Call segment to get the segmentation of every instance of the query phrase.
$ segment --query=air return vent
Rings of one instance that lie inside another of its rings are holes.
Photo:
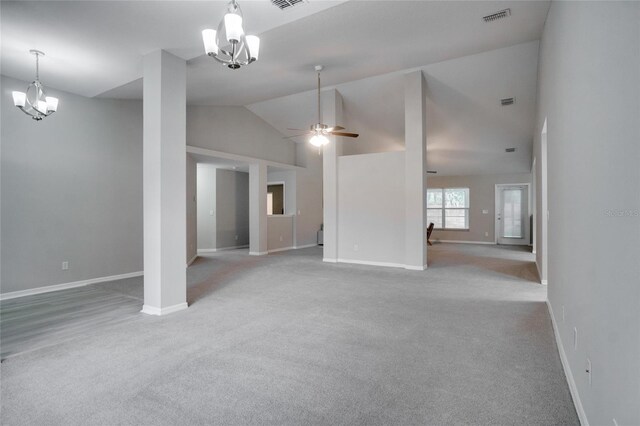
[[[501,99],[501,105],[504,106],[510,105],[514,104],[515,100],[515,98],[511,97],[513,98],[507,98]]]
[[[279,9],[283,10],[288,9],[294,6],[305,2],[305,0],[271,0],[271,3],[278,7]]]
[[[484,22],[492,22],[501,19],[509,17],[511,13],[510,9],[505,9],[489,15],[483,17]]]
[[[510,153],[515,152],[516,148],[507,148],[506,147],[505,152]]]

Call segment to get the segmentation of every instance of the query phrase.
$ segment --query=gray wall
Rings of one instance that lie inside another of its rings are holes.
[[[405,265],[405,188],[404,184],[405,152],[396,152],[343,156],[338,157],[338,259],[390,263]]]
[[[187,262],[191,261],[197,254],[197,164],[195,159],[188,154],[187,153],[186,167],[187,175],[186,179],[187,185],[186,195],[187,239],[186,249],[187,251]]]
[[[308,245],[313,245],[317,243],[317,233],[323,221],[323,180],[322,175],[323,169],[322,156],[318,155],[318,150],[308,143],[303,144],[298,144],[296,152],[297,164],[306,168],[296,172],[296,201],[295,236],[296,246],[300,247]]]
[[[216,248],[219,249],[249,245],[249,174],[232,170],[216,169]]]
[[[640,241],[640,2],[552,2],[541,42],[539,68],[539,98],[534,156],[540,156],[540,133],[546,117],[548,121],[548,185],[549,191],[548,296],[575,384],[589,423],[595,425],[612,425],[614,417],[619,425],[640,424]],[[587,357],[592,361],[592,385],[585,371]],[[574,326],[578,331],[578,345],[574,350],[573,335]]]
[[[296,160],[296,152],[295,143],[287,139],[275,129],[245,107],[233,106],[187,106],[187,145],[214,150],[294,165]]]
[[[47,92],[60,99],[59,112],[37,123],[13,106],[11,90],[25,91],[27,83],[2,76],[1,81],[1,263],[1,293],[140,271],[143,267],[142,200],[142,102],[93,99],[53,90]],[[61,270],[62,261],[69,261],[69,270]]]
[[[287,215],[270,215],[267,219],[267,247],[268,251],[278,250],[279,249],[292,248],[294,245],[294,220],[293,216]]]
[[[197,164],[197,250],[211,250],[216,248],[216,168],[210,165],[202,164]]]
[[[470,207],[469,214],[469,230],[434,230],[430,241],[441,240],[483,242],[495,242],[495,184],[531,183],[531,174],[508,174],[465,176],[437,176],[429,175],[427,181],[428,188],[469,188]],[[526,220],[527,234],[529,236],[529,220]],[[488,214],[483,214],[482,210],[487,210]]]

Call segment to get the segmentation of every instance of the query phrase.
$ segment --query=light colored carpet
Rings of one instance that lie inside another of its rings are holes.
[[[244,252],[225,252],[199,259],[188,269],[190,309],[164,317],[131,314],[128,321],[99,323],[60,342],[13,348],[13,354],[1,364],[1,419],[3,425],[93,425],[282,424],[381,425],[504,424],[533,425],[578,424],[554,341],[550,320],[544,303],[546,288],[531,281],[531,254],[516,249],[441,244],[430,247],[430,269],[424,272],[322,263],[319,247],[263,257],[250,257]],[[141,297],[142,279],[103,284],[97,288],[128,299]],[[74,321],[91,321],[90,311]]]

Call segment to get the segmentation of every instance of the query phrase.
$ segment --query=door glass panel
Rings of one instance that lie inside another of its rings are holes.
[[[522,221],[522,198],[523,190],[518,188],[519,189],[503,189],[503,238],[524,238],[524,227]]]

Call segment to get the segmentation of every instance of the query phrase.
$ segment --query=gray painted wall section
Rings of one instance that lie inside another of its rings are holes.
[[[249,244],[249,177],[248,173],[238,172],[230,170],[216,169],[216,248],[219,249],[241,246],[245,246]]]
[[[437,176],[429,175],[428,180],[428,188],[469,188],[470,205],[469,214],[469,230],[434,230],[430,241],[440,240],[483,242],[495,242],[495,184],[531,183],[531,174],[509,174],[462,176]],[[529,219],[525,224],[529,229]],[[487,210],[487,214],[483,214],[483,210]],[[488,233],[487,237],[484,232]]]
[[[405,266],[405,177],[404,173],[405,161],[405,152],[395,152],[345,156],[338,157],[338,231],[338,258],[342,260],[378,262]]]
[[[316,244],[317,242],[317,233],[323,221],[323,179],[322,175],[323,169],[322,156],[318,155],[318,150],[308,143],[297,145],[297,163],[305,167],[305,169],[296,171],[296,198],[297,214],[295,222],[296,230],[296,246],[299,247]]]
[[[640,248],[640,71],[640,2],[552,2],[541,42],[539,68],[539,100],[534,157],[540,155],[540,133],[546,117],[548,121],[548,186],[549,190],[548,295],[575,386],[589,423],[593,425],[611,425],[614,417],[619,425],[640,424],[640,332]],[[592,361],[592,381],[590,385],[585,369],[587,357]],[[578,330],[577,349],[573,343],[573,328]]]
[[[210,165],[198,164],[197,167],[197,250],[211,250],[216,248],[216,168]]]
[[[28,83],[2,76],[1,119],[1,289],[3,293],[140,271],[143,267],[142,189],[142,103],[137,101],[122,101],[103,99],[92,99],[50,89],[49,95],[59,97],[59,112],[37,123],[14,107],[10,93],[14,90],[24,91]],[[69,270],[62,271],[62,261],[69,261]]]
[[[187,166],[186,164],[187,174],[186,178],[187,184],[187,195],[186,199],[187,219],[187,241],[186,245],[187,255],[187,263],[193,260],[197,254],[197,164],[194,158],[187,154]]]
[[[229,153],[294,165],[296,160],[295,143],[287,139],[266,122],[244,107],[232,106],[187,106],[187,145]]]
[[[270,215],[267,219],[267,245],[268,251],[272,251],[280,249],[290,248],[294,246],[294,220],[293,216],[285,215]]]

